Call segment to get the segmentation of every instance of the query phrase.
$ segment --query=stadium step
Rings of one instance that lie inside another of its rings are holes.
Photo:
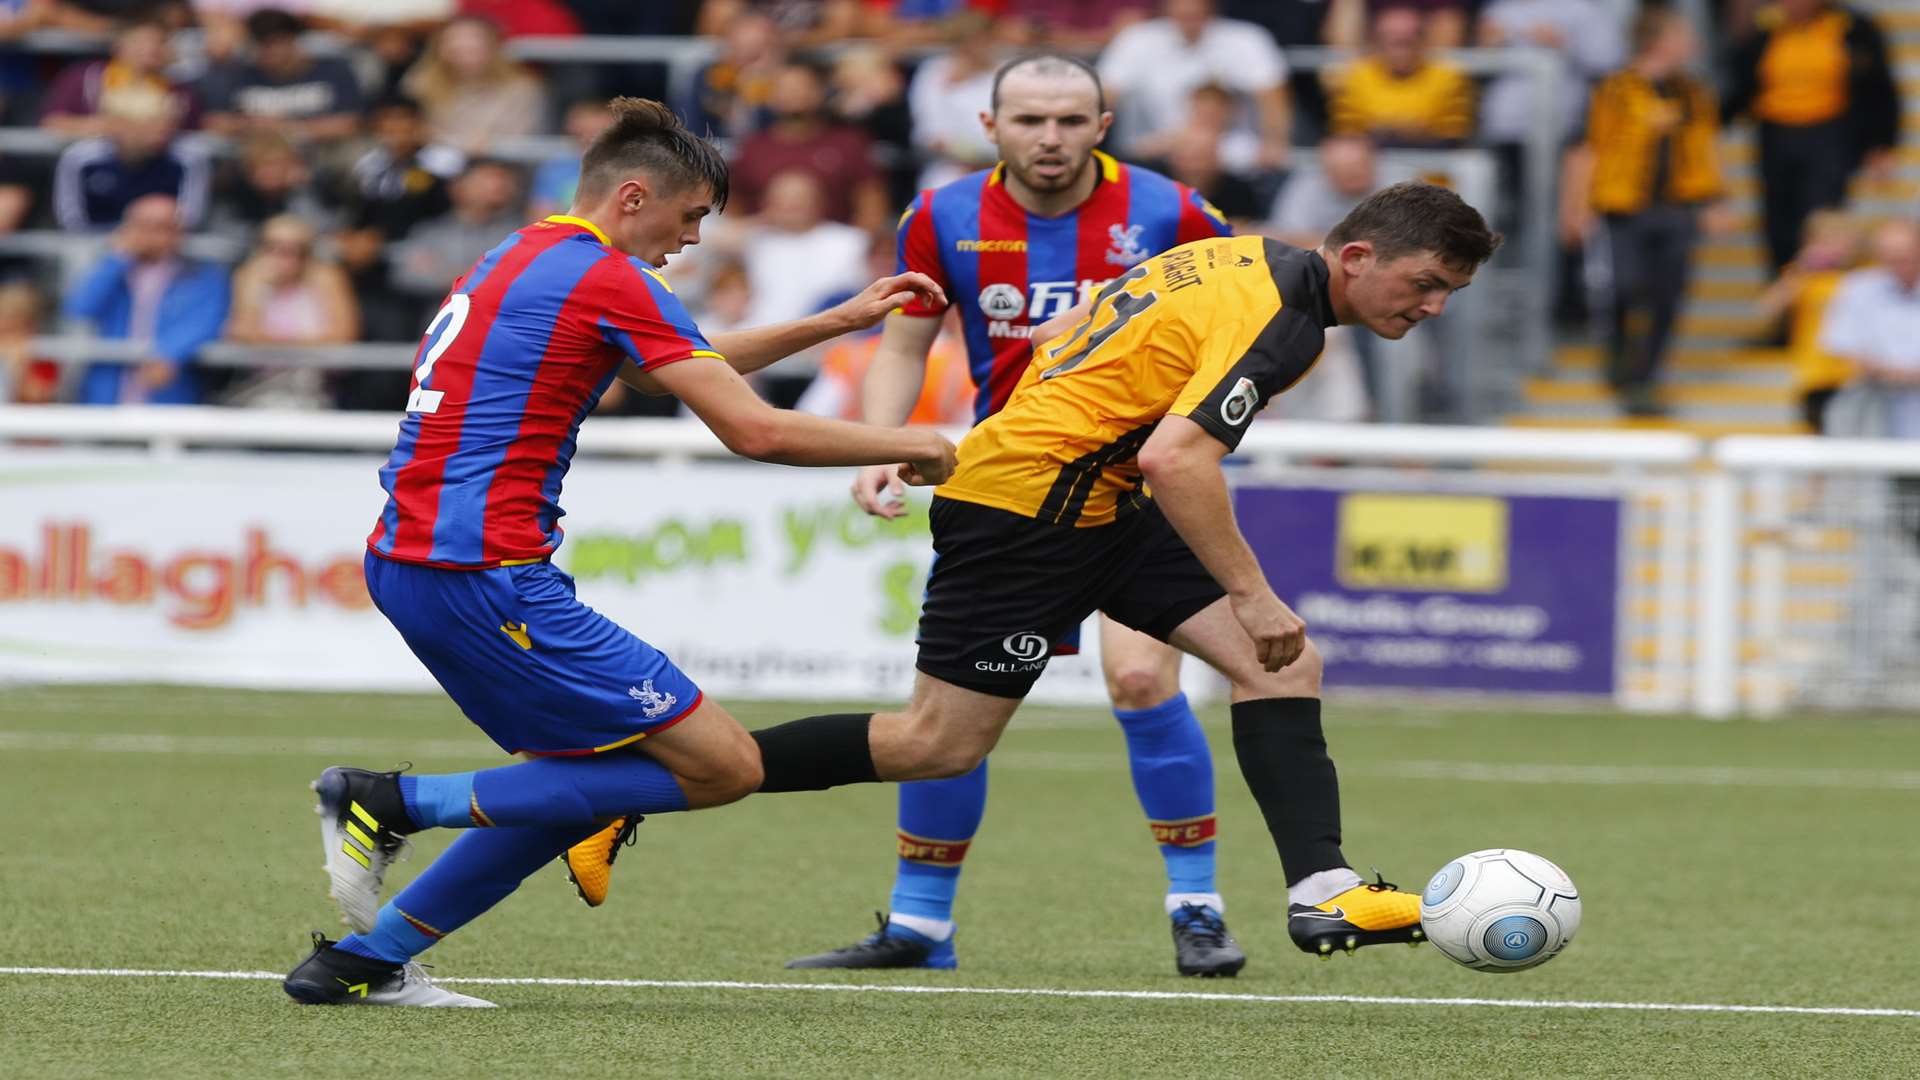
[[[1792,364],[1776,349],[1682,347],[1670,355],[1656,396],[1671,415],[1664,418],[1636,418],[1623,415],[1604,380],[1605,348],[1597,344],[1577,344],[1558,348],[1547,371],[1522,385],[1523,414],[1512,418],[1514,423],[1529,426],[1619,427],[1691,430],[1698,434],[1786,432],[1799,432]]]
[[[1783,351],[1771,349],[1734,348],[1726,349],[1683,348],[1674,350],[1667,360],[1667,370],[1677,379],[1692,381],[1710,380],[1772,385],[1791,383],[1792,364]],[[1605,347],[1598,344],[1563,345],[1554,352],[1552,373],[1560,378],[1578,379],[1595,378],[1605,363]]]

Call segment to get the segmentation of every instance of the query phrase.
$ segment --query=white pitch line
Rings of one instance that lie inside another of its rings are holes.
[[[579,978],[452,977],[434,981],[452,985],[628,988],[649,989],[714,989],[781,992],[816,992],[994,996],[1279,1004],[1348,1004],[1409,1007],[1489,1007],[1494,1008],[1873,1017],[1920,1019],[1920,1009],[1563,1000],[1375,996],[1361,995],[1274,995],[1184,991],[1082,990],[1039,988],[759,982],[722,980],[672,980]],[[281,973],[260,971],[218,971],[45,967],[0,967],[0,975],[183,978],[268,981],[282,979]]]

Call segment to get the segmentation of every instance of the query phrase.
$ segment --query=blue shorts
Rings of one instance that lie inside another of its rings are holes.
[[[701,702],[702,692],[666,655],[576,599],[573,577],[545,562],[478,570],[453,570],[398,562],[369,553],[365,561],[365,578],[375,604],[468,718],[506,751],[550,755],[585,755],[629,744],[683,720]]]

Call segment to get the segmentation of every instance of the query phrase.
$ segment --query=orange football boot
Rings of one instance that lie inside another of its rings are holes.
[[[1361,946],[1390,943],[1406,943],[1415,947],[1426,938],[1420,924],[1420,895],[1402,892],[1376,874],[1377,882],[1356,886],[1319,905],[1292,904],[1289,909],[1288,928],[1292,940],[1302,951],[1328,959],[1337,948],[1351,954]]]
[[[620,848],[634,844],[636,828],[645,818],[635,815],[613,820],[603,829],[568,849],[560,858],[563,863],[580,899],[590,907],[598,907],[604,903],[609,893],[611,869]]]

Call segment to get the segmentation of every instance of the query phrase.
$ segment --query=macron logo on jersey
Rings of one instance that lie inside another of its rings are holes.
[[[993,239],[989,240],[969,239],[955,240],[954,248],[958,252],[966,253],[995,252],[1024,252],[1028,250],[1027,241],[1018,239]]]

